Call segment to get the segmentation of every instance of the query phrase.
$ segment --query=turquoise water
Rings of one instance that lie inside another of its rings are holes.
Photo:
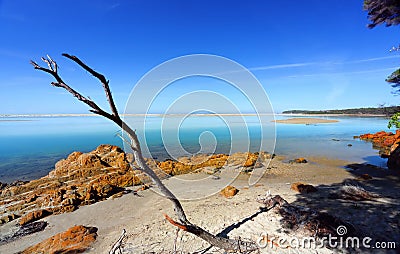
[[[360,163],[369,163],[385,167],[386,160],[380,158],[370,143],[353,139],[353,136],[365,133],[386,130],[387,119],[376,117],[372,118],[342,117],[331,117],[327,119],[338,119],[338,123],[307,125],[276,124],[276,146],[273,152],[272,147],[275,133],[272,122],[263,120],[263,129],[255,116],[238,117],[234,116],[226,116],[222,118],[211,116],[193,116],[182,120],[180,116],[163,118],[154,116],[146,119],[146,127],[141,126],[142,117],[127,117],[128,123],[136,129],[143,147],[149,147],[145,154],[161,160],[170,157],[174,157],[196,153],[229,153],[229,151],[258,151],[261,145],[261,134],[268,143],[264,150],[291,157],[325,156]],[[18,179],[28,180],[45,175],[54,167],[55,162],[74,151],[88,152],[92,150],[101,144],[114,144],[122,147],[123,143],[118,136],[119,130],[113,123],[103,118],[95,116],[87,117],[66,117],[0,118],[0,182],[8,182]],[[288,116],[276,116],[277,119],[284,119]]]

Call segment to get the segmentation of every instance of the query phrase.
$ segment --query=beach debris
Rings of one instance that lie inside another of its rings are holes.
[[[118,249],[119,253],[122,253],[121,246],[122,248],[122,243],[124,239],[126,236],[126,230],[124,229],[123,228],[121,236],[119,238],[113,245],[110,251],[109,250],[109,254],[116,254]]]
[[[296,182],[291,184],[291,189],[298,192],[303,194],[306,193],[316,192],[317,190],[317,188],[312,185],[300,182]]]
[[[267,195],[263,197],[258,197],[257,201],[265,206],[266,209],[271,210],[282,216],[281,223],[284,228],[322,239],[323,237],[334,236],[338,237],[339,236],[346,238],[358,235],[358,232],[353,225],[337,217],[324,212],[322,212],[301,206],[296,206],[289,203],[279,195],[273,196],[267,193]],[[346,233],[338,235],[337,229],[341,226],[346,228]]]
[[[349,147],[350,147],[354,146],[351,144],[346,145]]]
[[[373,200],[379,197],[379,195],[370,192],[364,189],[363,187],[355,185],[346,184],[346,185],[340,187],[339,190],[332,193],[330,195],[331,198],[336,198],[340,199],[356,201]]]
[[[305,159],[306,158],[300,157],[298,158],[297,158],[293,160],[289,160],[289,163],[293,164],[294,163],[299,163],[297,164],[305,163],[309,162]]]
[[[79,225],[70,228],[66,231],[55,235],[39,243],[28,248],[21,252],[21,254],[40,253],[80,253],[85,251],[96,240],[97,236],[97,227],[88,227]]]
[[[231,185],[227,186],[223,189],[220,191],[221,195],[222,195],[227,198],[231,198],[236,195],[239,191],[238,189],[233,186],[229,186]]]

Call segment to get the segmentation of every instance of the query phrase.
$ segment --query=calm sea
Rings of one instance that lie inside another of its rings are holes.
[[[276,124],[276,142],[275,151],[271,151],[275,133],[273,125],[270,121],[263,123],[265,134],[260,129],[260,124],[255,116],[226,116],[222,119],[214,116],[193,116],[184,119],[171,117],[163,118],[154,116],[146,119],[146,127],[144,132],[141,123],[141,117],[131,117],[127,118],[130,125],[137,129],[142,145],[149,148],[145,155],[161,160],[166,158],[187,155],[193,153],[228,153],[232,149],[236,151],[257,151],[260,146],[261,135],[270,142],[265,150],[290,157],[322,156],[346,160],[359,163],[369,163],[380,166],[385,166],[386,160],[380,158],[370,143],[352,139],[356,135],[383,130],[387,130],[387,119],[376,117],[325,117],[323,118],[340,120],[336,123],[308,125],[298,124]],[[114,144],[122,147],[123,143],[119,135],[120,131],[111,121],[96,116],[76,117],[8,117],[0,118],[0,182],[10,182],[17,179],[28,180],[43,176],[53,169],[56,162],[74,151],[89,152],[101,144]],[[276,116],[276,119],[291,118],[287,116]]]

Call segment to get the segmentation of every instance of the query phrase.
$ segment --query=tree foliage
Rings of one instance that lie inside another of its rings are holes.
[[[368,17],[371,22],[368,26],[369,28],[373,28],[378,25],[383,24],[387,26],[397,25],[400,24],[400,0],[364,0],[364,10],[368,10]]]
[[[366,108],[358,108],[344,109],[322,110],[290,110],[284,111],[281,113],[286,114],[321,114],[319,115],[328,114],[343,114],[368,115],[387,115],[387,116],[391,115],[400,111],[400,107],[398,106],[393,106],[385,107],[381,106],[383,107],[378,107],[372,108],[374,107]]]
[[[372,22],[368,26],[369,28],[373,28],[378,25],[383,24],[387,26],[397,25],[400,24],[400,0],[364,0],[364,10],[368,10],[368,19]],[[394,93],[399,94],[400,92],[400,68],[391,74],[386,80],[387,82],[392,84],[392,87],[396,89]],[[393,50],[398,51],[400,47],[398,48],[393,47]]]
[[[400,94],[400,69],[395,70],[390,76],[387,77],[385,81],[392,84],[391,85],[391,86],[396,89],[394,93],[396,94]]]
[[[398,130],[400,127],[400,113],[394,113],[396,114],[392,115],[389,121],[388,126],[389,129],[393,127],[397,128]]]

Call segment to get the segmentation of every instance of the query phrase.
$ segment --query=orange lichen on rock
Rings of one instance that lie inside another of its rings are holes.
[[[299,158],[297,158],[293,160],[289,160],[289,163],[293,163],[291,164],[296,163],[300,164],[302,163],[306,163],[308,162],[305,158],[301,157]]]
[[[298,182],[291,184],[291,189],[300,193],[305,193],[316,192],[317,190],[314,186],[307,184],[299,182]]]
[[[395,150],[391,146],[397,145],[400,141],[400,130],[397,130],[396,133],[381,131],[374,134],[367,133],[359,136],[359,139],[372,142],[374,148],[379,150],[381,155],[385,156],[389,156],[391,150]]]
[[[41,253],[47,253],[51,254],[62,253],[81,253],[91,246],[92,243],[96,240],[97,234],[97,228],[93,227],[87,227],[80,225],[71,228],[64,232],[55,235],[35,245],[28,248],[21,252],[22,254]]]
[[[30,222],[38,220],[47,216],[51,214],[52,214],[52,212],[48,210],[42,209],[43,210],[38,210],[30,212],[21,218],[19,222],[20,225],[24,225],[30,223]]]
[[[239,191],[238,189],[233,186],[229,186],[225,187],[220,193],[222,193],[220,194],[227,198],[230,198],[236,195]]]
[[[371,133],[361,135],[358,137],[362,140],[369,141],[373,143],[373,148],[377,149],[382,157],[389,158],[387,164],[389,169],[400,169],[400,150],[399,146],[400,142],[400,130],[396,130],[396,133],[381,131],[374,134],[369,134]]]
[[[28,182],[21,182],[11,185],[1,184],[0,195],[0,204],[7,204],[4,209],[0,211],[0,223],[7,223],[20,217],[20,224],[23,225],[42,218],[51,214],[57,214],[74,211],[81,206],[95,203],[111,197],[115,198],[121,196],[125,187],[148,183],[152,180],[137,168],[132,155],[124,153],[121,148],[111,145],[101,145],[89,153],[73,152],[68,157],[57,162],[54,169],[47,176]],[[270,154],[263,152],[261,153],[236,153],[232,155],[220,154],[211,155],[201,154],[190,157],[181,158],[177,161],[169,160],[161,162],[151,159],[146,159],[147,165],[162,179],[171,176],[189,173],[199,169],[208,168],[213,174],[227,164],[249,168],[264,160],[271,158]]]

